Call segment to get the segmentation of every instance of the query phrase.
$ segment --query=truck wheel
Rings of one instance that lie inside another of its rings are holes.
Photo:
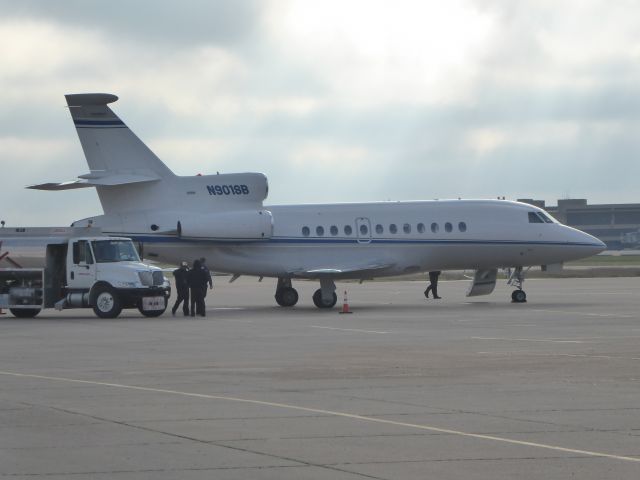
[[[98,286],[93,296],[94,300],[93,310],[96,315],[101,318],[115,318],[122,312],[122,303],[116,291],[111,286]]]
[[[10,311],[15,317],[20,318],[33,318],[39,314],[41,310],[42,309],[23,309],[11,308]]]
[[[166,310],[167,306],[167,297],[165,297],[164,300],[164,308],[161,310],[144,310],[140,305],[138,308],[139,312],[143,315],[147,317],[158,317],[162,315]]]

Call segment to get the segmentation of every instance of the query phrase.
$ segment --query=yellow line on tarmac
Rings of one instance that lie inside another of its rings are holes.
[[[442,428],[423,424],[414,424],[342,412],[287,404],[227,396],[203,394],[164,389],[112,383],[28,374],[14,372],[0,371],[0,375],[10,376],[22,378],[30,378],[72,383],[90,385],[183,396],[186,397],[229,401],[255,405],[266,406],[333,416],[381,424],[391,425],[469,438],[498,442],[515,445],[532,447],[566,453],[640,463],[640,457],[632,457],[587,450],[569,448],[553,445],[513,439],[491,435],[487,435]]]

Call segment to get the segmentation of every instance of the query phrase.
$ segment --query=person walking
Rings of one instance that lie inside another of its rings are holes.
[[[429,271],[429,280],[430,284],[424,292],[425,297],[429,299],[429,292],[433,292],[433,299],[439,299],[443,297],[438,296],[437,285],[438,287],[438,281],[441,271]]]
[[[202,271],[200,260],[194,260],[193,267],[188,273],[187,279],[190,290],[190,313],[192,317],[197,314],[204,317],[205,315],[205,309],[204,294],[206,282],[206,278],[203,269]]]
[[[206,297],[207,291],[207,283],[210,290],[211,289],[212,289],[213,284],[212,283],[212,277],[209,269],[206,264],[206,260],[203,256],[203,258],[200,258],[201,267],[205,275],[205,282],[203,288],[203,293],[204,297]]]
[[[177,298],[172,309],[172,315],[175,316],[176,312],[182,302],[183,315],[188,316],[190,312],[189,309],[189,284],[187,279],[189,270],[188,263],[183,261],[178,269],[174,270],[173,274],[175,282],[175,286],[177,293]]]

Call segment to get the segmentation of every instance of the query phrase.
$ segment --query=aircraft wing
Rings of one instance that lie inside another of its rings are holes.
[[[292,277],[305,278],[337,278],[344,277],[351,278],[363,276],[375,275],[376,272],[380,272],[394,266],[392,263],[380,262],[371,262],[362,264],[319,266],[314,268],[300,269],[289,272]]]
[[[54,191],[103,186],[111,186],[158,181],[161,179],[153,173],[145,174],[124,174],[100,172],[94,172],[84,175],[80,175],[78,180],[69,181],[57,183],[46,183],[28,186],[25,188],[33,189]]]

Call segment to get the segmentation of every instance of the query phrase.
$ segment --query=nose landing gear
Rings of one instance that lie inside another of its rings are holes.
[[[526,293],[522,290],[514,290],[511,295],[512,301],[514,303],[525,303],[526,301]]]
[[[512,303],[526,303],[526,294],[523,289],[523,285],[525,277],[525,272],[523,272],[523,267],[515,267],[510,274],[509,279],[507,283],[517,288],[513,291],[511,295]]]

